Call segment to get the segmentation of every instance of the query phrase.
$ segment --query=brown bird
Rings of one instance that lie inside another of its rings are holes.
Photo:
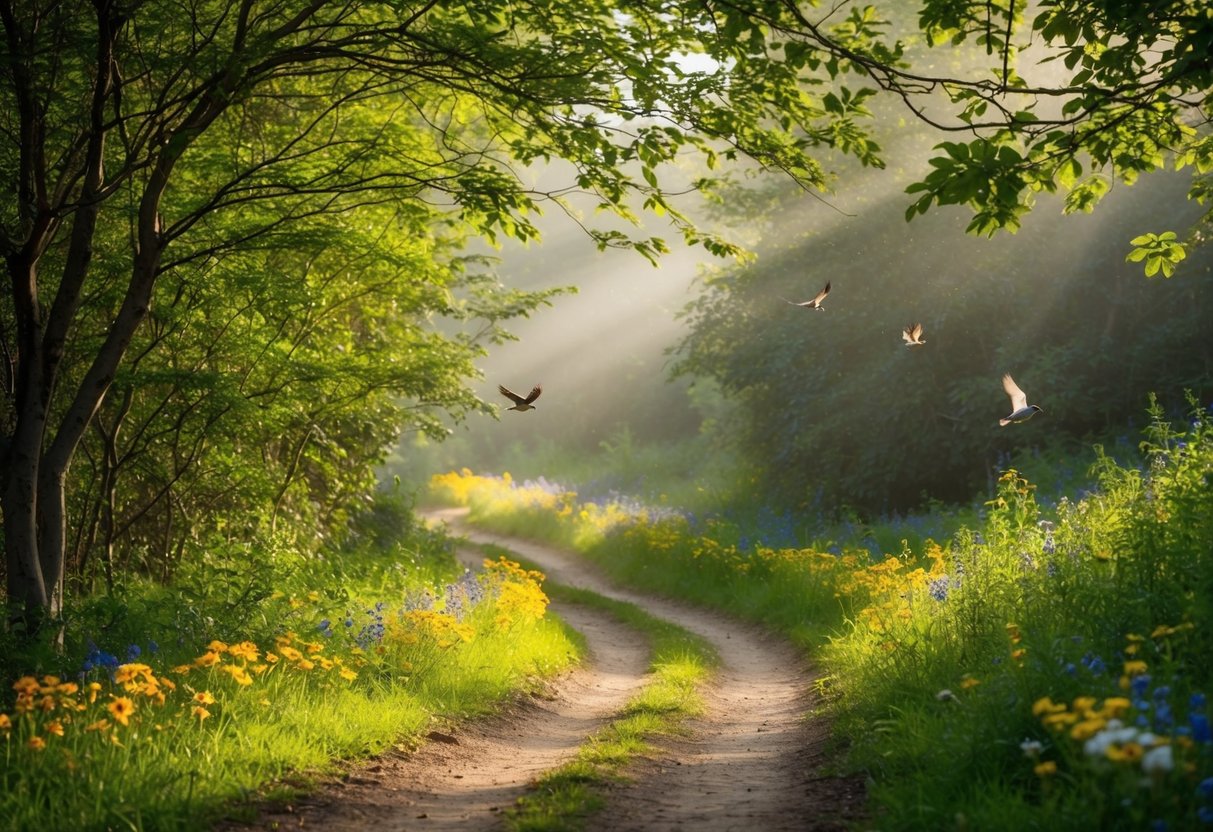
[[[902,337],[907,346],[923,345],[926,342],[921,338],[923,331],[922,323],[916,323],[904,328]]]
[[[1026,394],[1016,384],[1010,374],[1004,374],[1002,381],[1004,390],[1011,399],[1012,411],[1008,416],[999,420],[1000,426],[1026,421],[1036,414],[1043,411],[1039,406],[1027,404]]]
[[[515,405],[506,409],[522,412],[535,409],[531,403],[535,401],[540,395],[542,391],[541,385],[536,384],[525,398],[516,394],[500,384],[498,388],[501,394],[514,402]]]
[[[831,290],[831,283],[828,281],[824,288],[811,300],[800,302],[794,302],[781,297],[786,303],[808,309],[823,311],[823,307],[821,305],[825,298]]]

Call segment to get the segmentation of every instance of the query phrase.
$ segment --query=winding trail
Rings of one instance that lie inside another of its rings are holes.
[[[803,718],[814,705],[811,672],[791,645],[775,636],[700,609],[614,587],[583,559],[540,544],[480,531],[462,524],[464,509],[442,509],[425,515],[475,543],[496,543],[537,564],[552,580],[635,604],[706,638],[720,653],[722,665],[705,689],[706,714],[690,722],[686,736],[659,741],[654,752],[630,769],[631,779],[612,788],[606,808],[591,821],[592,832],[672,831],[699,832],[839,832],[863,813],[864,789],[860,780],[822,775],[828,732],[820,720]],[[229,824],[230,829],[322,828],[328,830],[492,830],[500,827],[499,812],[510,807],[540,774],[570,759],[582,741],[616,714],[645,680],[649,654],[644,638],[604,613],[573,605],[553,604],[555,611],[586,637],[590,662],[554,683],[550,692],[515,705],[495,718],[464,722],[449,733],[431,733],[429,741],[413,752],[390,752],[286,808],[260,814],[253,824]],[[462,547],[459,559],[478,568],[484,554]]]
[[[691,723],[689,737],[661,742],[657,753],[640,766],[631,782],[614,790],[606,809],[593,822],[595,832],[694,830],[698,832],[780,832],[787,830],[839,830],[862,813],[863,785],[857,779],[822,776],[828,732],[822,722],[803,718],[815,706],[811,672],[791,645],[780,638],[712,612],[614,587],[585,560],[545,545],[477,530],[461,522],[466,509],[445,509],[429,513],[472,542],[501,544],[538,565],[553,580],[635,604],[706,638],[718,650],[723,664],[706,691],[707,714]]]

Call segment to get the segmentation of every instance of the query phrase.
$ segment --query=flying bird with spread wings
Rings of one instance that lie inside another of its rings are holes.
[[[908,347],[925,344],[925,340],[922,340],[923,328],[920,322],[904,328],[902,336]]]
[[[514,402],[514,406],[507,408],[507,409],[521,412],[536,409],[532,404],[540,395],[542,391],[541,385],[536,384],[525,398],[513,392],[501,385],[498,386],[499,392],[504,396]]]
[[[1017,385],[1010,374],[1004,374],[1002,381],[1005,391],[1011,399],[1012,411],[1008,416],[999,420],[1000,426],[1026,421],[1039,412],[1044,412],[1038,405],[1028,405],[1026,395]]]
[[[831,283],[827,282],[825,286],[815,297],[810,300],[801,302],[795,302],[781,297],[785,302],[795,306],[819,311],[823,311],[822,303],[831,289]]]

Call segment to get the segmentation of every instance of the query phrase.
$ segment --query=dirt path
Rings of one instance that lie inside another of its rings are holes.
[[[823,776],[828,729],[819,721],[801,719],[812,706],[811,674],[791,645],[768,634],[710,612],[612,586],[586,562],[544,545],[496,535],[460,524],[464,510],[452,509],[432,513],[473,542],[498,543],[541,566],[550,579],[639,605],[708,639],[720,653],[723,665],[708,692],[708,714],[692,723],[690,737],[663,743],[657,754],[643,763],[632,782],[617,789],[592,828],[606,832],[629,830],[695,830],[699,832],[822,830],[839,830],[862,813],[864,787],[858,779]]]
[[[592,820],[593,832],[656,831],[834,832],[862,814],[863,786],[858,780],[824,776],[826,729],[819,721],[801,718],[812,707],[811,674],[789,644],[756,629],[679,603],[615,588],[583,560],[547,546],[486,533],[460,524],[463,510],[442,510],[430,514],[474,542],[498,542],[538,565],[552,580],[637,604],[710,640],[724,663],[706,692],[707,714],[691,723],[688,736],[666,741],[633,769],[634,779],[613,789],[606,809]],[[553,605],[560,616],[585,635],[590,652],[589,665],[559,680],[550,695],[520,704],[495,719],[465,723],[449,735],[439,734],[413,753],[389,753],[283,811],[261,814],[252,828],[320,828],[328,830],[488,830],[500,827],[499,813],[513,804],[539,774],[568,760],[584,738],[605,723],[643,682],[649,654],[642,638],[607,615],[575,606]],[[463,562],[478,565],[484,556],[474,550],[460,550]]]

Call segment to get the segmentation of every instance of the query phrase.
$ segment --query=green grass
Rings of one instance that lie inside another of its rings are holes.
[[[216,557],[170,588],[128,582],[119,593],[73,611],[70,643],[65,651],[38,650],[3,655],[12,680],[27,693],[9,689],[0,711],[0,830],[196,829],[225,816],[247,817],[259,799],[288,799],[345,761],[360,759],[400,743],[409,744],[436,721],[492,712],[507,698],[581,659],[584,645],[561,622],[542,614],[545,601],[537,583],[516,566],[498,565],[482,581],[460,581],[449,541],[421,530],[386,549],[332,552],[322,562],[292,558],[289,552],[245,552],[243,558]],[[130,702],[123,725],[111,709],[123,700]],[[142,652],[125,664],[111,656]]]
[[[1145,469],[1125,465],[1097,452],[1089,476],[1097,488],[1056,502],[1037,503],[1034,485],[1011,470],[979,517],[946,538],[898,541],[890,528],[871,523],[859,538],[845,529],[821,529],[820,540],[847,541],[835,551],[745,545],[746,532],[729,521],[643,513],[623,506],[594,506],[482,477],[439,483],[461,489],[475,522],[514,533],[572,542],[617,580],[717,607],[787,632],[822,666],[835,729],[850,747],[847,765],[872,777],[873,814],[882,829],[1191,829],[1213,824],[1213,733],[1209,700],[1213,692],[1213,444],[1213,423],[1195,403],[1191,422],[1176,429],[1156,409],[1144,445]]]
[[[593,814],[603,807],[602,792],[607,785],[619,779],[637,756],[650,752],[653,738],[678,733],[686,719],[702,714],[703,702],[697,690],[719,664],[719,657],[707,641],[677,625],[651,615],[634,604],[611,599],[588,590],[547,582],[544,588],[553,599],[604,611],[646,636],[651,649],[650,670],[653,677],[611,722],[586,740],[574,760],[540,777],[534,790],[522,798],[507,815],[507,828],[514,832],[576,832],[587,828]],[[488,544],[482,548],[494,555],[509,551]]]

